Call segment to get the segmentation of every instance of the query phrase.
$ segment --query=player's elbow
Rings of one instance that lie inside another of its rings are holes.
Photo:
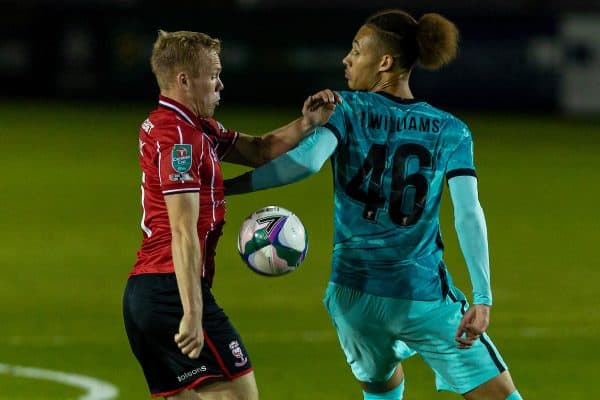
[[[182,244],[186,244],[193,243],[198,240],[198,235],[196,229],[192,226],[188,226],[185,224],[177,224],[171,227],[171,233],[172,243]]]
[[[483,223],[484,219],[483,211],[478,202],[471,207],[467,208],[462,208],[456,211],[454,215],[455,228],[458,231],[462,230],[465,227],[471,227],[479,225]]]

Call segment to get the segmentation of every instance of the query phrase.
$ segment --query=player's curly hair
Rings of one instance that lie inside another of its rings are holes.
[[[427,69],[436,69],[451,62],[456,56],[458,47],[459,33],[457,27],[450,21],[441,15],[434,13],[424,14],[418,21],[404,10],[393,9],[378,12],[368,18],[365,23],[376,31],[382,41],[385,51],[389,51],[401,68],[409,70],[417,63]]]
[[[220,41],[203,33],[187,31],[182,31],[170,32],[159,30],[157,39],[154,44],[150,61],[152,70],[157,80],[160,90],[169,89],[171,84],[177,73],[185,71],[193,76],[203,65],[207,55],[213,51],[219,54],[221,49]]]

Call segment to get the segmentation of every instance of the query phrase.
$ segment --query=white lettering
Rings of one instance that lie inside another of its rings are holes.
[[[207,370],[206,366],[202,366],[200,367],[190,371],[186,372],[179,376],[177,376],[178,382],[182,382],[202,372],[206,372]]]

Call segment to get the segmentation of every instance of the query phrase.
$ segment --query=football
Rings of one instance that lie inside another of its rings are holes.
[[[238,250],[246,265],[259,274],[267,276],[280,276],[296,270],[305,258],[308,247],[308,241],[305,229],[299,218],[289,210],[276,206],[269,206],[258,210],[245,219],[238,234]]]

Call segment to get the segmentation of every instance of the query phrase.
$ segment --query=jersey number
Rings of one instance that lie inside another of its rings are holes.
[[[407,226],[414,225],[422,215],[425,206],[429,185],[426,177],[420,173],[423,168],[432,168],[432,154],[424,147],[417,144],[403,144],[397,148],[393,158],[391,191],[389,199],[389,214],[392,221],[401,226]],[[372,221],[376,219],[378,209],[385,205],[386,200],[383,196],[382,179],[387,158],[387,146],[373,143],[362,166],[346,187],[346,192],[349,196],[365,205],[362,217]],[[418,165],[413,164],[418,161]]]

